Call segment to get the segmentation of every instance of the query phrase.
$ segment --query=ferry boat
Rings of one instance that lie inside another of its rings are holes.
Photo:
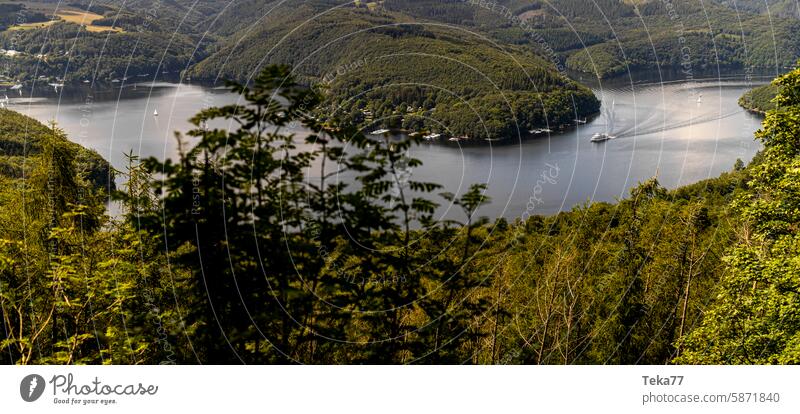
[[[604,112],[606,119],[606,131],[593,134],[589,141],[596,143],[603,142],[617,137],[611,133],[614,129],[614,113],[615,101],[612,101],[611,106],[606,108]]]
[[[604,132],[605,133],[596,133],[591,137],[590,141],[593,142],[601,142],[615,138],[615,136],[609,134]]]

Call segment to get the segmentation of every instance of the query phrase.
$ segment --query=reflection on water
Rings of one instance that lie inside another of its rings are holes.
[[[494,202],[480,211],[491,217],[515,218],[526,214],[550,214],[568,209],[588,201],[611,201],[627,195],[630,188],[641,181],[657,175],[663,185],[672,188],[716,176],[731,169],[737,157],[748,162],[761,146],[752,138],[761,120],[738,107],[737,100],[747,89],[762,82],[748,82],[732,77],[721,80],[701,80],[693,82],[607,82],[591,85],[605,106],[615,101],[613,140],[602,143],[588,142],[592,134],[605,131],[606,120],[600,116],[572,131],[540,138],[515,138],[511,144],[484,146],[466,146],[426,144],[412,150],[411,155],[422,160],[424,165],[411,171],[413,180],[440,182],[449,191],[459,193],[478,182],[489,183],[488,192]],[[138,156],[175,157],[178,149],[173,131],[187,131],[191,126],[187,120],[202,108],[236,102],[239,97],[218,89],[161,83],[153,85],[128,86],[99,92],[85,87],[31,98],[10,96],[12,108],[42,121],[56,120],[74,141],[96,150],[119,170],[125,167],[124,153],[131,151]],[[441,212],[455,218],[455,214],[444,206]],[[221,122],[211,127],[230,127]]]

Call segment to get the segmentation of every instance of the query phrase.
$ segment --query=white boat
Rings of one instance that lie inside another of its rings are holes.
[[[158,115],[158,114],[157,110],[154,110],[153,115],[155,117],[159,116]]]
[[[587,119],[583,118],[585,119],[576,119],[574,120],[576,124],[585,124],[587,123]]]
[[[590,141],[593,142],[601,142],[615,138],[616,137],[607,133],[596,133],[591,137]]]
[[[611,133],[614,129],[614,115],[615,101],[613,101],[610,107],[605,108],[604,113],[606,120],[606,131],[593,134],[589,141],[593,142],[603,142],[617,137]]]
[[[14,90],[18,90],[22,88],[24,86],[21,84],[16,84],[14,85],[9,89]]]
[[[64,83],[49,83],[49,86],[53,86],[55,91],[58,92],[58,88],[62,88],[64,87]]]
[[[698,103],[702,103],[702,93],[700,93],[697,99],[697,103],[700,104]]]
[[[381,135],[390,132],[390,130],[386,129],[380,129],[373,131],[369,134],[374,135]]]
[[[432,141],[440,138],[441,136],[441,134],[436,133],[433,133],[426,135],[422,138],[429,141]]]

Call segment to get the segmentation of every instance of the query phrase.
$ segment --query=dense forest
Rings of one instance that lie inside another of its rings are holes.
[[[176,78],[194,56],[202,56],[196,52],[194,42],[185,36],[175,35],[170,46],[165,49],[162,34],[149,32],[135,33],[126,32],[113,34],[89,32],[74,23],[57,22],[44,29],[0,32],[0,46],[18,51],[23,53],[12,57],[0,57],[0,63],[9,75],[13,74],[14,79],[31,83],[41,75],[52,80],[61,79],[69,83],[77,83],[82,81],[107,82],[140,75],[147,75],[152,79],[163,72],[171,73]]]
[[[684,69],[688,78],[700,70],[723,68],[780,69],[791,67],[800,53],[800,21],[788,6],[771,5],[769,14],[764,2],[750,2],[679,0],[668,1],[656,0],[627,1],[615,0],[599,0],[588,3],[582,0],[501,0],[494,2],[419,0],[387,0],[384,4],[387,9],[404,11],[417,18],[465,26],[487,33],[501,42],[528,46],[571,69],[604,77],[623,74],[630,70],[663,68]]]
[[[250,85],[229,84],[244,99],[240,105],[207,108],[192,118],[194,145],[183,144],[179,160],[131,159],[123,175],[125,185],[109,194],[122,204],[122,215],[109,218],[104,205],[107,188],[91,184],[56,129],[42,127],[31,137],[41,148],[26,180],[5,176],[0,199],[0,308],[5,336],[0,345],[7,363],[410,363],[543,364],[800,363],[800,237],[797,230],[800,219],[800,69],[775,80],[781,94],[757,135],[765,149],[747,166],[740,162],[720,177],[668,192],[655,177],[640,184],[618,203],[590,203],[553,216],[524,216],[513,222],[478,217],[475,211],[489,201],[480,182],[458,195],[433,183],[399,180],[401,166],[420,164],[404,154],[418,139],[398,140],[366,138],[352,125],[324,123],[311,115],[313,107],[326,104],[324,95],[297,82],[288,66],[266,66]],[[433,211],[441,203],[463,211],[462,221],[438,220]],[[212,119],[230,119],[239,128],[231,131],[203,127]],[[313,133],[300,142],[285,127],[300,122]],[[349,186],[336,177],[344,172],[355,177]]]
[[[329,56],[339,51],[344,57],[352,52],[345,44],[324,44],[314,37],[321,27],[340,34],[368,24],[405,24],[448,25],[448,30],[465,29],[504,45],[515,45],[536,53],[552,65],[595,74],[602,77],[620,74],[632,69],[666,67],[695,71],[718,67],[780,70],[792,66],[800,51],[800,24],[796,3],[786,0],[752,2],[676,0],[671,1],[649,0],[636,1],[600,0],[589,6],[581,0],[502,0],[486,3],[458,0],[388,0],[381,2],[347,2],[339,0],[287,1],[245,0],[235,4],[219,0],[204,0],[193,2],[162,2],[151,0],[92,2],[74,1],[64,5],[52,0],[41,2],[63,9],[88,10],[103,16],[94,25],[123,28],[124,33],[93,34],[107,40],[111,49],[102,53],[113,60],[98,78],[122,74],[126,65],[157,67],[162,53],[176,61],[166,63],[167,71],[191,70],[206,80],[235,79],[244,80],[258,72],[259,66],[265,63],[291,63],[315,76],[337,70],[337,66],[354,61]],[[0,28],[14,23],[20,13],[15,4],[5,4],[0,10]],[[131,39],[136,39],[144,49],[154,48],[158,55],[146,51],[132,57],[122,51],[131,46]],[[43,47],[40,37],[15,39],[25,49]],[[75,46],[89,54],[97,54],[96,46],[81,46],[95,36],[78,38]],[[90,73],[91,61],[75,61],[70,66],[78,72]],[[47,76],[63,76],[62,68],[45,66],[39,70]],[[170,39],[169,46],[160,51],[151,41],[155,37]],[[292,56],[321,61],[300,63],[285,56],[287,48],[296,51]],[[282,50],[272,50],[283,36],[293,30],[301,31],[289,39],[283,39]],[[26,12],[27,22],[44,20],[42,13]],[[381,38],[362,33],[365,47]],[[338,21],[342,26],[329,24],[338,13],[346,13]],[[352,16],[354,9],[374,16]],[[324,50],[309,56],[322,45],[335,50]],[[12,36],[3,31],[6,47]],[[59,36],[72,33],[63,29]],[[151,73],[153,68],[140,68]],[[47,28],[31,30],[47,32]]]
[[[203,58],[203,43],[189,32],[180,30],[181,25],[168,25],[179,19],[170,8],[135,8],[139,3],[133,3],[121,8],[75,2],[67,4],[49,1],[4,4],[0,11],[0,19],[9,20],[13,23],[0,32],[0,48],[17,52],[13,55],[0,55],[0,64],[4,69],[3,75],[14,82],[21,82],[29,86],[37,82],[78,83],[86,81],[100,84],[146,74],[152,79],[164,75],[177,79],[182,71],[192,62]],[[31,23],[46,22],[40,27]]]

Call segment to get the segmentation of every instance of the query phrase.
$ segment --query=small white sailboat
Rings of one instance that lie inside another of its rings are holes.
[[[154,110],[153,115],[154,117],[158,117],[158,115],[159,115],[157,110],[158,109]]]
[[[703,97],[702,93],[700,93],[697,99],[697,103],[699,104],[702,103],[702,95]]]

